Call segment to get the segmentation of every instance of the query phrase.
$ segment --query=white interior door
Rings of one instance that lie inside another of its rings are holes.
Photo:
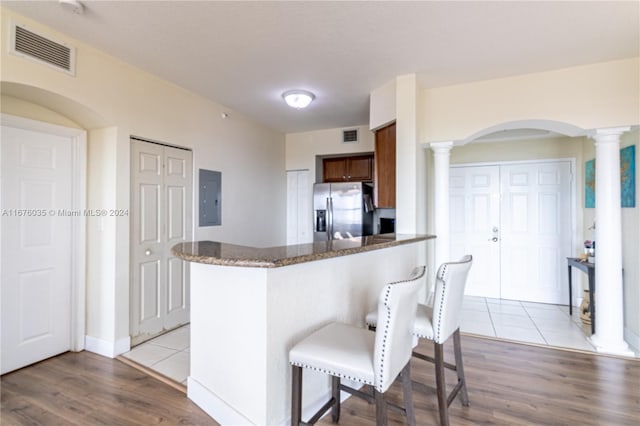
[[[311,220],[312,214],[312,210],[309,175],[309,170],[293,170],[287,172],[287,244],[299,244],[313,242],[312,225]]]
[[[568,287],[566,269],[566,257],[571,255],[572,224],[571,217],[571,166],[569,161],[561,162],[506,165],[501,166],[502,214],[501,248],[502,270],[502,298],[557,304],[566,304],[568,299]]]
[[[451,258],[456,259],[466,254],[472,254],[474,262],[469,274],[465,291],[466,295],[500,298],[500,246],[498,236],[500,222],[500,200],[499,169],[495,166],[479,166],[475,167],[451,167],[450,172],[450,218],[451,240]]]
[[[166,260],[167,299],[166,304],[166,317],[164,323],[164,329],[170,329],[190,321],[189,301],[190,293],[190,281],[188,264],[171,253],[171,249],[176,243],[192,240],[192,151],[164,146],[164,157],[165,169],[164,188],[166,203],[164,207],[166,212],[166,241],[163,256]]]
[[[1,374],[5,373],[71,349],[72,299],[72,217],[63,212],[71,212],[73,207],[73,154],[71,138],[34,131],[2,126],[1,141],[1,198],[2,266],[1,279],[2,333]]]
[[[192,235],[192,152],[190,151],[132,139],[131,151],[132,211],[132,242],[131,246],[132,266],[132,290],[131,294],[132,320],[131,328],[132,343],[136,344],[183,324],[189,322],[189,269],[183,261],[171,255],[171,247],[179,242],[190,240]]]
[[[567,161],[542,162],[478,166],[452,166],[450,175],[451,243],[451,257],[455,259],[466,253],[473,254],[475,266],[471,269],[465,293],[469,295],[559,304],[567,304],[568,294],[565,258],[571,255],[572,227],[571,190],[571,163]]]

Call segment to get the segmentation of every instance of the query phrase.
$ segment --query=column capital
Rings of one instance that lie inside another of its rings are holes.
[[[447,153],[452,149],[453,145],[453,141],[446,141],[444,142],[437,142],[429,143],[429,147],[436,153]]]
[[[606,128],[595,129],[590,137],[596,140],[596,142],[619,142],[620,137],[622,134],[631,130],[631,126],[626,126],[622,127],[618,127]]]

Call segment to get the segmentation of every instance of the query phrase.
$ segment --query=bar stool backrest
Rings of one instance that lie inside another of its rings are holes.
[[[426,267],[421,266],[414,269],[409,279],[388,284],[383,289],[378,300],[378,322],[376,332],[374,354],[375,386],[377,391],[383,393],[388,389],[400,372],[410,360],[413,346],[413,331],[418,301],[418,292],[422,288]]]
[[[465,286],[469,270],[472,264],[472,255],[467,255],[456,262],[448,262],[444,263],[439,267],[436,278],[432,321],[435,343],[442,344],[460,327],[460,318]]]

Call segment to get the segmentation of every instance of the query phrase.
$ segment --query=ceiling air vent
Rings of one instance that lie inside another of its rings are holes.
[[[21,25],[13,24],[11,28],[11,53],[43,63],[62,71],[71,75],[75,75],[75,48],[69,46],[65,44],[50,39],[34,32]]]
[[[358,143],[358,129],[346,129],[348,130],[343,130],[343,143]]]

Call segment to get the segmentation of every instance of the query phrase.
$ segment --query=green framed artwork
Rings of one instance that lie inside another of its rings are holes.
[[[627,207],[631,208],[635,207],[636,201],[636,183],[635,164],[636,160],[635,145],[632,145],[620,150],[620,156],[621,190],[621,207]],[[595,208],[595,178],[596,168],[595,159],[585,162],[585,208]]]
[[[635,168],[636,153],[635,152],[635,145],[633,145],[625,148],[620,151],[621,173],[621,207],[635,207],[635,185],[636,181]]]
[[[585,208],[595,208],[595,159],[585,162]]]

